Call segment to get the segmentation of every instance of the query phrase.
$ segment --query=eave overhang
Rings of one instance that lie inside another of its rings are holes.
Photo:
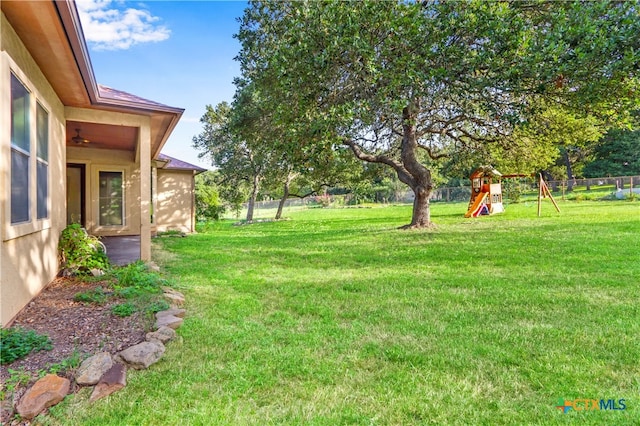
[[[66,106],[144,115],[149,116],[151,123],[151,155],[153,159],[157,156],[181,117],[185,109],[172,107],[138,97],[99,85],[96,81],[77,9],[74,0],[26,1],[3,0],[0,3],[1,9],[62,102]],[[67,135],[67,139],[71,139],[72,135]]]

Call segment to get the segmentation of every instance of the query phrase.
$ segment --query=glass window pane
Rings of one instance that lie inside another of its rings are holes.
[[[116,200],[106,201],[108,200],[101,199],[100,206],[100,225],[105,226],[118,226],[122,225],[122,214],[123,212],[121,199],[120,201]]]
[[[39,219],[48,218],[48,166],[45,162],[38,161],[37,164],[37,218]]]
[[[100,183],[100,197],[121,197],[122,193],[122,172],[103,172],[101,171],[99,175]]]
[[[19,151],[12,149],[11,152],[11,223],[26,222],[30,220],[29,211],[29,156]]]
[[[122,186],[123,180],[123,176],[122,172],[105,172],[101,171],[99,174],[99,221],[101,226],[119,226],[123,225],[123,191]]]
[[[12,116],[11,127],[11,141],[12,145],[20,148],[28,153],[30,150],[29,125],[29,92],[15,76],[11,73],[11,112]]]
[[[37,123],[37,157],[45,161],[48,161],[48,147],[49,143],[48,124],[48,113],[38,102],[37,107],[37,115],[36,119]]]

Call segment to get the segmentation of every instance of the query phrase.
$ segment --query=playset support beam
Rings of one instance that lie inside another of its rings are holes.
[[[539,177],[539,183],[538,206],[538,217],[542,216],[541,215],[541,206],[542,198],[548,196],[559,214],[560,210],[547,185],[543,178],[542,174],[540,172]]]

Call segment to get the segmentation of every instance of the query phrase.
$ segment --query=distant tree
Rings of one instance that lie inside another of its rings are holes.
[[[219,193],[218,185],[216,182],[217,173],[213,171],[207,171],[195,176],[195,190],[196,212],[196,217],[200,220],[219,220],[225,209],[224,205]]]
[[[512,137],[522,138],[514,144],[518,150],[507,157],[506,164],[527,165],[526,173],[530,173],[540,170],[548,170],[553,176],[555,180],[567,179],[568,185],[568,191],[572,189],[574,179],[581,174],[581,170],[591,148],[604,134],[606,123],[589,114],[580,114],[576,111],[569,110],[558,105],[544,106],[530,121],[527,126],[516,129]],[[520,168],[517,172],[524,171]]]
[[[382,164],[393,169],[399,180],[411,188],[415,196],[410,227],[431,227],[429,198],[435,185],[432,165],[449,156],[491,145],[510,145],[512,130],[532,117],[541,99],[581,111],[586,110],[604,120],[617,121],[638,102],[637,92],[640,55],[638,2],[532,2],[435,1],[413,2],[343,2],[269,1],[251,3],[244,15],[238,37],[243,46],[239,56],[243,76],[259,88],[273,121],[293,132],[309,132],[312,136],[303,142],[299,137],[290,140],[292,151],[328,151],[340,145],[348,147],[359,160]]]
[[[247,106],[251,103],[246,99],[251,94],[239,93],[233,108],[226,102],[222,102],[214,108],[210,105],[206,105],[206,111],[200,120],[203,125],[203,132],[193,138],[193,146],[200,151],[199,157],[208,157],[222,177],[221,184],[225,187],[231,188],[235,196],[242,193],[244,188],[249,188],[250,193],[246,221],[253,221],[254,207],[260,186],[267,168],[270,154],[261,143],[261,138],[251,138],[255,131],[255,127],[253,111]]]
[[[640,131],[616,130],[611,130],[603,137],[594,149],[593,160],[585,166],[584,171],[585,177],[628,176],[635,176],[640,175]]]

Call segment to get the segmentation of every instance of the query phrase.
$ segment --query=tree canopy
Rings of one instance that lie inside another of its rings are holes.
[[[640,131],[628,131],[615,129],[608,132],[600,141],[594,149],[594,157],[592,161],[585,166],[584,175],[588,177],[619,176],[640,175]]]
[[[513,130],[535,118],[541,104],[552,105],[557,109],[593,116],[606,123],[624,123],[632,109],[638,107],[638,72],[640,60],[640,20],[638,2],[560,2],[522,1],[487,2],[474,0],[457,2],[347,2],[271,1],[251,3],[242,19],[238,37],[243,47],[238,57],[244,78],[260,90],[262,109],[269,112],[270,124],[293,137],[279,140],[293,156],[318,155],[341,146],[348,147],[358,159],[390,166],[415,195],[411,227],[430,227],[429,197],[434,187],[432,168],[439,160],[489,146],[514,147]]]

